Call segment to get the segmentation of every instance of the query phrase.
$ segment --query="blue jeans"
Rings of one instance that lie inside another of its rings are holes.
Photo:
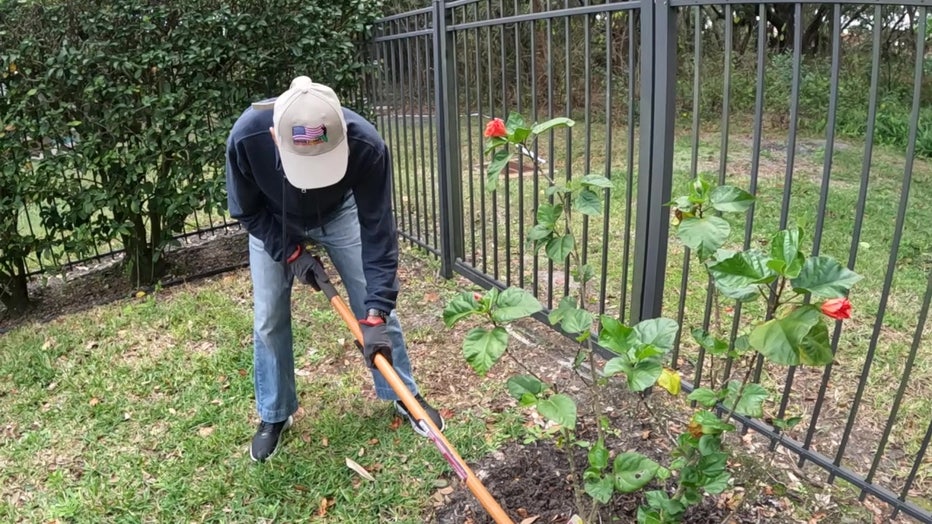
[[[254,304],[254,386],[258,413],[264,422],[282,422],[298,409],[295,383],[293,341],[291,318],[291,291],[294,277],[281,263],[273,260],[264,249],[262,241],[250,234],[249,239],[250,268],[253,286]],[[358,319],[365,317],[366,282],[362,264],[360,235],[355,200],[350,196],[342,207],[331,216],[324,226],[305,231],[305,235],[314,242],[325,247],[333,265],[339,274],[348,295],[350,307]],[[392,311],[387,322],[388,335],[393,347],[392,351],[393,367],[413,395],[418,393],[412,374],[403,334],[396,312]],[[376,394],[382,400],[398,400],[397,396],[377,369],[372,371]],[[330,331],[319,336],[336,336],[336,332]],[[365,365],[359,353],[359,365]],[[345,334],[351,336],[348,328],[344,328]]]

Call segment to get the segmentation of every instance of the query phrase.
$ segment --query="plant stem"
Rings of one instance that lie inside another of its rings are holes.
[[[577,475],[576,465],[573,453],[573,443],[575,440],[572,436],[571,432],[566,428],[561,426],[561,431],[566,447],[568,463],[569,461],[570,476],[573,480],[573,488],[575,503],[580,512],[583,512],[584,505],[581,488],[582,483],[580,478]]]
[[[727,416],[724,420],[725,424],[729,423],[743,394],[743,393],[753,371],[754,365],[753,367],[754,358],[751,358],[749,362],[747,371],[740,385],[734,401],[734,406],[730,408],[726,407]],[[753,352],[748,355],[753,357],[757,355],[757,352]]]

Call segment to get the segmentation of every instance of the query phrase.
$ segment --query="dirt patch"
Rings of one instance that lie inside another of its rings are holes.
[[[48,322],[60,316],[76,313],[132,296],[138,292],[151,292],[151,287],[139,289],[132,286],[122,267],[122,257],[114,257],[92,263],[73,266],[63,275],[48,277],[47,282],[36,278],[30,285],[31,309],[24,314],[13,315],[0,306],[0,333],[27,322]],[[201,238],[195,237],[186,241],[182,247],[168,251],[165,255],[169,271],[162,279],[159,287],[165,288],[244,266],[248,260],[248,247],[245,233],[237,229]]]

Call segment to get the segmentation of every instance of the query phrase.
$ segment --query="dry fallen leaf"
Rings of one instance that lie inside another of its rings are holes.
[[[329,441],[327,437],[323,437],[321,440],[321,446],[324,447],[328,447],[329,445]]]
[[[294,485],[294,489],[301,492],[308,492],[309,490],[307,487],[299,484],[295,484],[297,485]]]
[[[99,404],[100,402],[100,400],[96,397],[92,397],[89,402],[90,407],[91,406],[95,406]]]
[[[399,417],[394,417],[391,424],[390,425],[390,429],[395,430],[397,430],[402,424],[402,419]]]
[[[214,426],[204,426],[206,427],[201,427],[198,431],[199,436],[204,437],[206,437],[212,434],[214,430]]]
[[[529,517],[524,519],[519,523],[521,524],[531,524],[537,521],[540,517],[539,515],[537,516]]]
[[[430,302],[435,302],[440,299],[439,298],[439,294],[434,292],[427,292],[429,293],[425,293],[424,297],[425,301]]]
[[[324,498],[320,501],[317,514],[320,518],[326,516],[327,510],[330,504],[327,498]]]
[[[440,413],[443,418],[448,420],[453,418],[454,416],[454,412],[450,409],[444,408],[439,410]]]
[[[347,457],[345,458],[345,462],[348,467],[367,480],[374,481],[375,479],[367,470],[357,463],[351,459]]]

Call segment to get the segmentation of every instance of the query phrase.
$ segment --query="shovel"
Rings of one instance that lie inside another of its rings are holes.
[[[411,416],[434,444],[459,478],[476,498],[497,524],[514,524],[498,503],[436,426],[394,370],[390,363],[380,353],[374,356],[374,364],[404,405]],[[314,278],[319,288],[328,299],[331,305],[354,335],[357,347],[361,350],[363,342],[362,331],[355,316],[334,287],[320,261],[313,268]]]

